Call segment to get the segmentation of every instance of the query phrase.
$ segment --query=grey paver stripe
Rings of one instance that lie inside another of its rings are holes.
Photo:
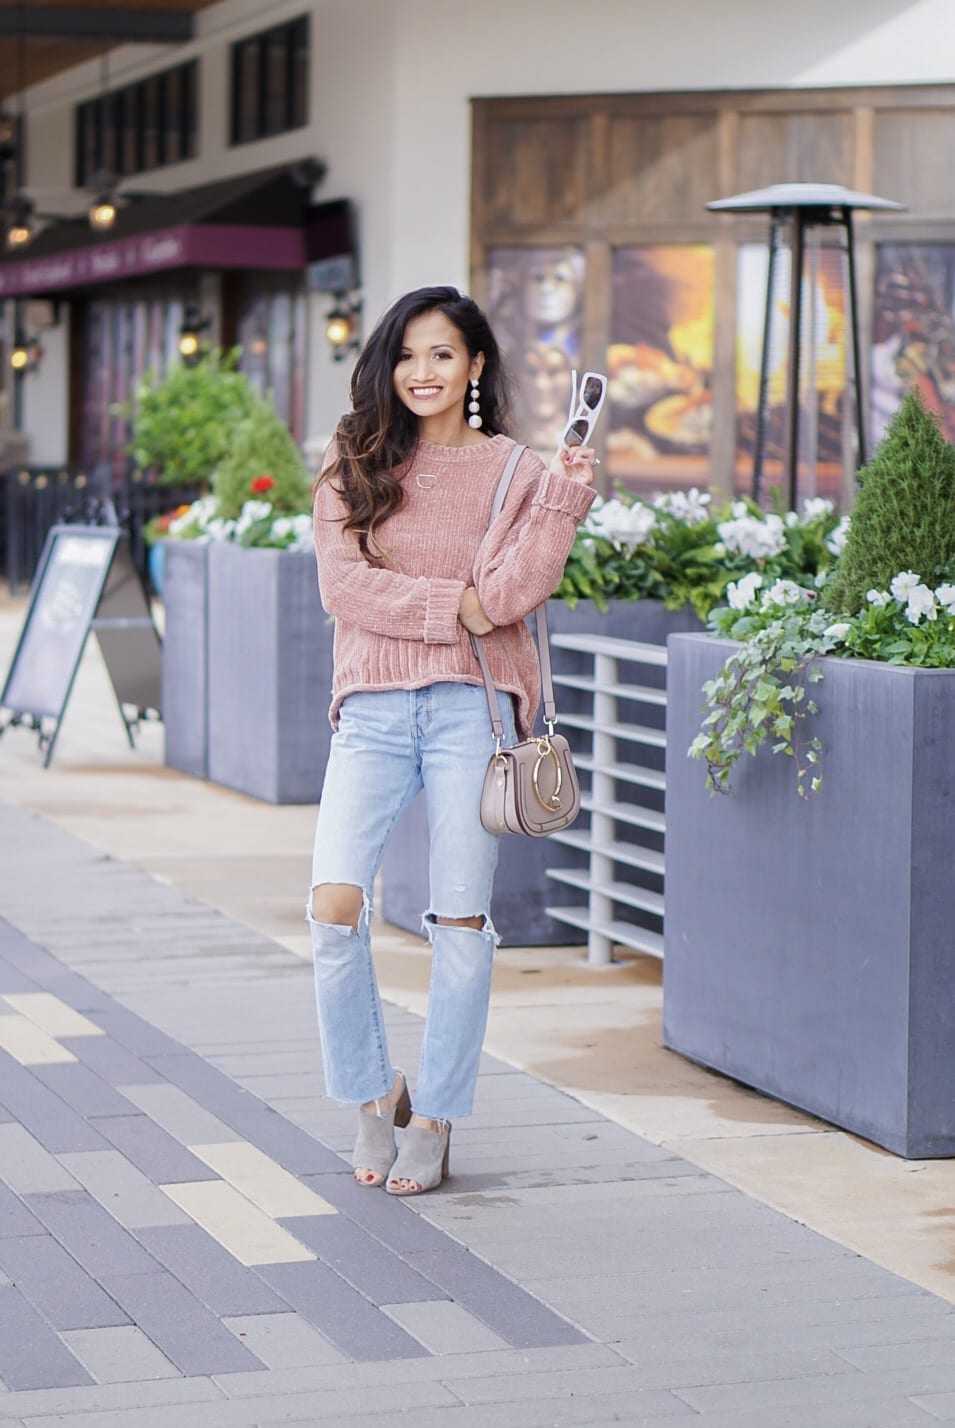
[[[57,1335],[31,1306],[14,1286],[0,1287],[0,1378],[11,1390],[69,1386],[90,1383],[91,1378]]]
[[[167,1357],[186,1375],[205,1375],[253,1370],[264,1367],[260,1361],[237,1340],[212,1312],[199,1302],[182,1284],[166,1271],[160,1269],[155,1273],[126,1276],[103,1275],[103,1285],[135,1322]]]
[[[313,1263],[258,1266],[256,1272],[309,1322],[318,1328],[333,1344],[358,1361],[416,1357],[428,1353],[421,1345],[324,1264]]]
[[[324,1263],[375,1304],[436,1300],[447,1297],[434,1283],[420,1274],[398,1255],[356,1225],[340,1216],[283,1218],[279,1223],[297,1239],[315,1252]]]
[[[239,1263],[229,1252],[198,1225],[137,1229],[136,1235],[153,1256],[199,1299],[218,1315],[261,1314],[286,1311],[291,1307],[251,1269]]]
[[[58,1330],[122,1325],[128,1323],[127,1316],[94,1279],[49,1234],[21,1239],[0,1239],[0,1266],[29,1302]]]

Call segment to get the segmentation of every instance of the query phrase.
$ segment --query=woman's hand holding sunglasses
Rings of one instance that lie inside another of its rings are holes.
[[[594,479],[594,466],[596,462],[595,449],[587,446],[566,447],[562,441],[550,464],[549,470],[555,474],[565,476],[586,485],[592,484]]]
[[[556,474],[565,476],[585,484],[592,484],[594,477],[593,467],[597,464],[594,448],[588,444],[605,397],[607,382],[603,373],[586,372],[581,380],[578,401],[576,375],[574,371],[568,421],[549,469]]]

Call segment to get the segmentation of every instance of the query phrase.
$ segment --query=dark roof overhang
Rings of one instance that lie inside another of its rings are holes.
[[[312,205],[309,201],[310,184],[300,165],[285,165],[166,195],[142,196],[121,209],[107,239],[91,230],[84,218],[59,222],[40,232],[25,251],[0,262],[0,298],[55,295],[71,290],[180,268],[286,270],[303,269],[312,258],[325,257],[342,242],[354,242],[349,200]]]

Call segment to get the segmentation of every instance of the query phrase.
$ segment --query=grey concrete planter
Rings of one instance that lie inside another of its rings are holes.
[[[320,604],[314,555],[310,553],[245,548],[224,544],[209,545],[208,618],[208,778],[271,803],[311,803],[319,799],[331,732],[327,717],[331,686],[333,628]]]
[[[580,892],[546,878],[546,868],[583,866],[583,855],[549,840],[509,836],[503,839],[491,910],[495,924],[505,946],[577,945],[586,941],[586,934],[550,917],[545,908],[579,903]],[[419,795],[403,818],[387,848],[382,867],[382,914],[390,923],[419,933],[421,916],[428,906],[428,831],[424,797]],[[663,644],[670,632],[699,629],[701,624],[692,611],[669,612],[658,601],[616,602],[603,614],[589,601],[581,601],[573,610],[562,600],[548,602],[548,620],[551,633],[595,634]],[[592,658],[554,648],[553,653],[554,673],[591,674]],[[558,690],[558,707],[567,713],[584,711],[589,696],[576,691]],[[661,684],[664,672],[641,667],[640,682],[650,684],[657,675]],[[573,748],[584,751],[589,737],[572,732]],[[663,710],[640,709],[640,721],[647,724]],[[581,826],[586,827],[586,815],[581,815]]]
[[[824,679],[814,691],[821,712],[813,723],[823,745],[823,789],[807,802],[797,797],[791,761],[764,751],[738,765],[729,797],[712,797],[704,788],[704,767],[685,753],[700,723],[701,684],[715,673],[732,646],[703,637],[683,636],[670,640],[666,947],[664,967],[664,1042],[669,1048],[909,1158],[955,1156],[955,885],[952,878],[955,819],[955,672],[902,668],[866,661],[824,660]]]
[[[164,547],[164,601],[165,619],[162,664],[162,705],[165,739],[164,759],[167,766],[196,777],[206,777],[208,772],[208,546],[185,540],[165,540]]]

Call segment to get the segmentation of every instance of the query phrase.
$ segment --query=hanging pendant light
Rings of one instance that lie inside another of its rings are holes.
[[[15,36],[18,98],[16,116],[3,115],[2,131],[0,138],[5,154],[12,158],[14,167],[14,195],[9,208],[5,231],[5,243],[9,250],[20,250],[29,245],[34,233],[32,220],[33,204],[23,193],[23,170],[22,155],[25,127],[24,123],[25,73],[24,37],[22,25],[22,6],[19,0],[15,9]]]
[[[6,231],[6,246],[11,250],[19,250],[27,246],[33,237],[32,208],[32,203],[22,195],[14,200],[10,212],[10,218]]]
[[[88,181],[95,195],[87,210],[87,215],[90,228],[96,233],[108,233],[115,225],[118,213],[114,195],[119,176],[107,165],[106,146],[106,136],[109,105],[108,50],[104,49],[101,58],[101,70],[97,133],[97,169]]]

